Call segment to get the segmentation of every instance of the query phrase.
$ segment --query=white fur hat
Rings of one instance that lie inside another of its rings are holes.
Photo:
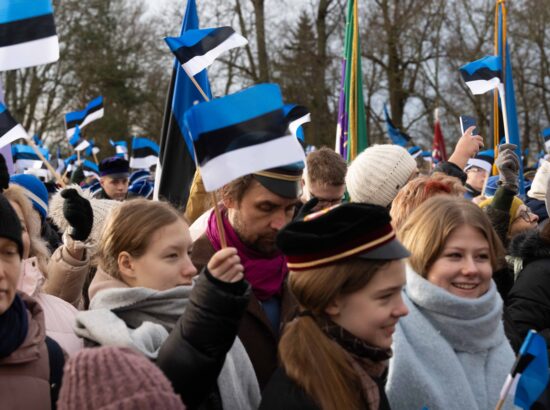
[[[93,211],[94,219],[90,236],[85,242],[90,246],[95,248],[100,239],[104,225],[111,210],[119,206],[122,202],[111,200],[93,198],[91,192],[87,190],[83,190],[79,185],[70,185],[54,194],[50,201],[49,215],[62,232],[64,233],[70,226],[63,214],[63,207],[65,199],[61,196],[61,192],[65,189],[75,189],[78,193],[81,196],[89,201]]]
[[[386,145],[375,145],[366,149],[353,160],[348,169],[346,183],[351,202],[358,202],[378,205],[386,207],[390,205],[400,189],[406,184],[417,165],[415,160],[404,147],[396,145],[384,144]]]

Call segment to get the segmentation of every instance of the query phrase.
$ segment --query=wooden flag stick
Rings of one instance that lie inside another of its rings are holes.
[[[210,100],[204,91],[201,87],[197,82],[194,77],[188,74],[188,76],[197,89],[201,94],[205,100],[206,102],[210,101]]]
[[[29,138],[27,141],[28,143],[35,152],[37,155],[43,162],[54,177],[62,187],[65,187],[65,184],[62,178],[53,167],[50,163],[43,155],[39,148],[36,145],[32,138]]]
[[[80,156],[80,151],[77,150],[76,153],[77,151],[77,162],[79,166],[80,164],[81,159]]]
[[[222,249],[227,247],[224,228],[221,213],[219,207],[216,191],[212,191],[211,193],[213,202],[214,204],[214,208],[216,219],[218,231],[220,236],[220,240]]]
[[[96,155],[93,151],[92,153],[93,157],[96,164],[97,165],[99,165],[99,163]]]

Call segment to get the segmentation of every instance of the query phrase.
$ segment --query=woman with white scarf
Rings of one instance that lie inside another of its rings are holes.
[[[502,319],[503,303],[491,276],[502,261],[503,248],[488,219],[477,206],[466,200],[440,196],[428,200],[413,212],[398,233],[398,237],[411,253],[407,268],[407,284],[403,292],[405,302],[411,313],[399,322],[393,341],[394,355],[390,362],[386,391],[392,410],[428,409],[463,410],[485,410],[495,408],[503,384],[514,363],[514,353],[504,333]],[[503,409],[513,408],[510,398]]]
[[[99,268],[89,288],[90,310],[77,314],[76,333],[94,345],[130,347],[153,360],[164,372],[187,408],[230,409],[256,409],[259,404],[260,394],[253,368],[241,342],[236,337],[239,323],[249,301],[250,287],[243,277],[243,268],[235,248],[225,248],[214,254],[207,266],[198,276],[190,258],[192,244],[187,223],[182,215],[166,203],[135,199],[124,203],[111,212],[103,231],[98,251]]]

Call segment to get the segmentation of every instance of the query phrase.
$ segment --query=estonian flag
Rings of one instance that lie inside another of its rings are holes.
[[[238,34],[230,27],[215,28],[188,30],[183,33],[180,37],[167,37],[164,39],[188,75],[193,76],[200,72],[212,64],[217,57],[225,51],[238,47],[246,45],[248,42],[245,38]]]
[[[303,130],[302,125],[311,121],[311,117],[310,113],[306,107],[294,104],[285,104],[283,107],[283,111],[285,116],[289,123],[289,129],[292,135],[293,135],[301,141],[303,142],[305,138]]]
[[[77,160],[78,159],[77,154],[73,154],[67,158],[63,160],[65,168],[67,169],[67,172],[69,172],[73,170],[74,169],[74,165]]]
[[[126,159],[127,158],[128,150],[127,142],[123,140],[117,141],[110,140],[110,144],[114,147],[115,147],[115,156],[122,157]]]
[[[40,169],[42,166],[42,161],[31,147],[26,145],[20,144],[16,144],[12,146],[12,155],[14,163],[16,173],[22,173],[28,169]],[[48,159],[49,155],[48,151],[44,149],[39,148],[46,159]]]
[[[393,144],[405,147],[411,139],[409,135],[403,132],[394,125],[389,115],[386,105],[384,103],[384,112],[387,130],[388,133]]]
[[[51,0],[1,0],[0,5],[0,71],[4,71],[23,68],[55,62],[59,59],[59,45],[54,20]]]
[[[159,153],[159,146],[154,142],[146,138],[142,137],[133,137],[132,144],[132,152],[130,160],[130,167],[136,169],[149,169],[153,165],[157,164]]]
[[[501,401],[505,399],[506,393],[508,390],[510,395],[514,396],[514,404],[525,410],[530,409],[533,404],[545,390],[548,383],[549,377],[547,346],[543,337],[531,329],[525,339],[520,349],[518,356],[510,374],[508,375],[500,396]]]
[[[231,95],[193,106],[185,113],[185,123],[193,139],[197,160],[206,191],[210,192],[220,188],[232,180],[248,174],[305,160],[304,152],[296,137],[287,134],[288,122],[284,116],[281,92],[277,84],[261,84]]]
[[[547,152],[550,152],[550,127],[545,129],[541,132],[541,134],[544,140],[544,144]],[[0,145],[1,147],[1,143]]]
[[[88,124],[97,119],[101,118],[104,114],[103,97],[99,96],[91,101],[84,110],[72,112],[65,115],[66,131],[67,138],[70,139],[74,133],[77,125],[81,128],[83,128]]]
[[[483,58],[467,64],[463,66],[459,69],[463,79],[474,95],[486,93],[485,92],[494,90],[501,82],[502,70],[500,60],[498,56],[487,56]]]
[[[93,162],[88,160],[84,160],[82,163],[83,171],[85,177],[95,176],[99,181],[99,170],[98,165]]]
[[[5,146],[19,139],[27,139],[28,135],[24,129],[11,115],[4,105],[0,101],[0,148]]]
[[[74,150],[78,152],[87,149],[90,145],[88,141],[83,138],[80,131],[80,126],[76,125],[74,134],[72,136],[69,140],[70,145],[74,148]]]
[[[164,198],[177,208],[184,208],[188,200],[189,192],[195,170],[195,163],[192,140],[184,128],[184,117],[185,111],[198,101],[203,101],[204,99],[178,61],[174,59],[173,69],[167,96],[160,139],[160,148],[159,159],[155,173],[154,199]],[[188,31],[199,27],[199,23],[195,0],[188,0],[180,34],[181,35]],[[207,73],[207,70],[203,70],[194,78],[210,99],[211,96]]]

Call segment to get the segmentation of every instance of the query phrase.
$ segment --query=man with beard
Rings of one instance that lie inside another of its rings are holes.
[[[236,179],[222,188],[222,217],[227,246],[236,247],[243,266],[245,279],[251,284],[253,294],[241,323],[238,335],[244,346],[255,370],[260,389],[264,388],[277,366],[277,346],[282,327],[286,321],[292,318],[296,308],[296,301],[287,289],[286,280],[288,271],[285,256],[277,249],[275,239],[278,231],[292,219],[296,209],[300,202],[302,173],[304,164],[300,163],[255,173]],[[206,265],[213,254],[221,248],[220,234],[216,225],[215,213],[211,212],[206,230],[194,243],[191,259],[199,271]]]

